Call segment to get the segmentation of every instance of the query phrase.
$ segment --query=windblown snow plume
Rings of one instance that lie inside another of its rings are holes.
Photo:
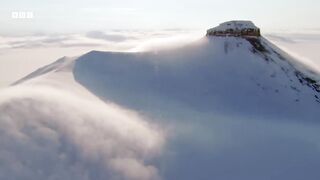
[[[140,116],[116,106],[97,101],[86,100],[64,91],[49,87],[18,85],[1,92],[0,101],[0,179],[29,180],[41,180],[76,179],[80,180],[125,179],[159,179],[157,170],[152,164],[152,158],[158,156],[164,141],[163,133],[159,129],[148,123]]]

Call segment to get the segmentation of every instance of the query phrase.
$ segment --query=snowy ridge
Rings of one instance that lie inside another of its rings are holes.
[[[72,70],[73,66],[73,62],[75,58],[62,57],[53,63],[46,66],[40,68],[23,78],[13,83],[12,85],[16,85],[24,82],[25,81],[41,76],[47,74],[51,72],[68,71],[70,72]]]

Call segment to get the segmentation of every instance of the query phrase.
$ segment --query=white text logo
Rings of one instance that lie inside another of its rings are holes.
[[[11,13],[11,17],[14,19],[32,19],[34,16],[33,12],[29,11],[15,11]]]

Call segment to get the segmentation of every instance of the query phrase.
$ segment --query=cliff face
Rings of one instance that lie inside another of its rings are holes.
[[[218,26],[207,30],[207,36],[250,36],[259,37],[261,36],[260,31],[260,29],[254,25],[251,21],[227,21],[229,22],[222,23]]]

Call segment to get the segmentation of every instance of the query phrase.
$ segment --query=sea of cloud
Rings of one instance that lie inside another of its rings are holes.
[[[141,180],[146,179],[159,179],[158,169],[153,165],[152,159],[160,155],[165,139],[165,133],[157,126],[148,122],[147,118],[141,116],[136,113],[129,111],[115,105],[87,99],[57,88],[53,88],[49,86],[31,86],[19,85],[0,91],[0,179],[25,180],[41,180],[76,179],[80,180],[129,179]]]

